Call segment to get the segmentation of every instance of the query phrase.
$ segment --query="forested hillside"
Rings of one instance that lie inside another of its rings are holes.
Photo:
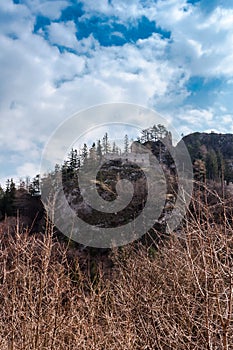
[[[224,178],[228,183],[233,181],[233,134],[218,134],[213,132],[211,133],[200,133],[196,132],[188,135],[182,138],[186,145],[190,154],[195,170],[199,167],[203,169],[201,170],[206,173],[207,179],[214,180],[218,181]]]
[[[136,194],[133,211],[125,210],[120,219],[131,219],[136,209],[141,209],[137,199],[144,181],[142,170],[130,164],[124,154],[130,154],[129,139],[125,137],[125,149],[121,151],[118,146],[109,144],[107,134],[89,148],[85,144],[81,151],[72,149],[63,164],[59,165],[42,180],[37,176],[30,181],[22,181],[17,188],[13,179],[6,182],[6,187],[0,191],[1,222],[0,227],[0,286],[1,290],[0,307],[0,349],[12,349],[36,350],[45,349],[118,349],[145,350],[163,349],[172,350],[201,349],[231,349],[233,342],[232,291],[233,205],[231,187],[226,184],[232,180],[232,147],[233,135],[202,134],[194,133],[183,138],[192,158],[194,173],[194,190],[189,207],[178,228],[167,233],[164,217],[139,239],[122,247],[102,249],[81,245],[62,235],[46,217],[40,196],[40,179],[44,186],[49,179],[55,181],[57,173],[62,176],[64,193],[76,209],[79,204],[78,175],[84,164],[87,170],[102,157],[114,152],[116,160],[107,160],[101,170],[96,184],[100,194],[111,203],[111,198],[115,199],[115,171],[120,172],[123,163],[123,175],[135,183]],[[133,143],[133,148],[140,151],[145,149],[156,157],[165,174],[168,183],[165,210],[172,210],[177,197],[177,173],[168,146],[173,150],[171,135],[164,130],[161,138],[151,132],[158,128],[150,128],[143,131],[143,136]],[[99,222],[92,211],[87,211],[92,220]]]
[[[4,220],[6,217],[17,216],[23,217],[26,224],[31,224],[35,218],[35,223],[41,220],[44,214],[43,206],[40,200],[40,182],[46,186],[46,181],[61,171],[64,188],[67,198],[72,198],[73,203],[77,204],[82,202],[78,188],[78,176],[79,170],[85,165],[86,171],[95,164],[106,158],[106,164],[103,166],[95,185],[99,188],[101,195],[109,200],[114,199],[115,183],[117,180],[116,175],[123,171],[122,176],[127,176],[129,180],[134,182],[137,189],[134,205],[141,211],[141,202],[136,198],[141,198],[140,193],[140,178],[139,173],[129,160],[132,150],[140,155],[139,160],[153,163],[149,154],[153,155],[158,161],[163,169],[166,178],[167,186],[167,194],[166,209],[171,210],[176,199],[177,177],[174,161],[168,147],[175,150],[177,146],[172,146],[172,134],[162,125],[155,125],[142,131],[135,141],[129,139],[128,135],[125,135],[123,144],[120,148],[114,141],[112,145],[109,140],[109,136],[106,132],[101,140],[94,141],[90,147],[85,143],[81,149],[72,149],[65,160],[63,164],[56,165],[54,171],[41,180],[38,174],[32,180],[26,179],[25,181],[21,180],[18,188],[13,179],[7,181],[5,188],[0,187],[0,220]],[[233,134],[199,133],[194,133],[183,137],[193,163],[194,179],[200,181],[209,180],[218,183],[225,181],[227,185],[233,181]],[[132,177],[130,174],[130,167],[133,172]],[[116,160],[110,160],[112,155]],[[41,227],[36,224],[36,228]]]

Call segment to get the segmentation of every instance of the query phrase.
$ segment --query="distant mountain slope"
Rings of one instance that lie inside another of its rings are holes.
[[[183,137],[183,141],[184,141],[190,153],[192,160],[205,156],[206,149],[207,151],[214,150],[217,154],[217,152],[221,152],[225,159],[233,159],[233,134],[228,134],[206,133],[202,133],[196,132]]]
[[[201,160],[205,163],[206,167],[207,174],[207,178],[214,179],[219,178],[223,170],[224,176],[226,181],[233,181],[233,134],[220,134],[212,132],[213,133],[202,133],[196,132],[183,137],[183,139],[188,149],[193,163],[197,160]]]

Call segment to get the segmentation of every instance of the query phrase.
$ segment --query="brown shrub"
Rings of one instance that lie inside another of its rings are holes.
[[[192,220],[192,213],[179,236],[174,234],[158,249],[132,244],[113,252],[114,268],[110,278],[106,278],[106,271],[98,262],[95,267],[97,278],[93,281],[80,268],[79,255],[71,253],[66,245],[52,239],[51,227],[45,235],[30,235],[16,228],[14,236],[5,231],[0,234],[0,346],[2,350],[11,349],[34,350],[53,349],[87,349],[100,350],[107,349],[138,350],[160,349],[166,350],[209,349],[233,349],[233,321],[232,314],[233,292],[233,240],[232,229],[227,220],[221,224],[214,223],[210,212],[209,220],[200,223],[196,215]],[[201,204],[203,210],[206,214],[208,209]],[[73,255],[73,260],[66,258]]]

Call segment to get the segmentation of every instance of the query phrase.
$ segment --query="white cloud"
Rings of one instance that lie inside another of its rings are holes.
[[[186,1],[162,1],[158,2],[158,11],[155,18],[162,27],[171,30],[172,36],[171,52],[174,60],[177,64],[181,65],[187,69],[192,75],[213,76],[232,75],[233,73],[232,59],[233,55],[233,28],[232,24],[233,18],[233,10],[217,7],[212,13],[205,15],[200,10],[198,6],[194,7],[189,6],[189,11],[183,11],[182,6],[178,7],[177,3],[181,5]],[[173,15],[174,11],[181,13],[183,15]]]
[[[187,5],[184,0],[150,1],[132,1],[114,0],[110,2],[85,0],[84,7],[88,12],[85,16],[91,16],[95,11],[101,14],[119,16],[119,21],[127,23],[128,19],[135,20],[144,14],[163,28],[171,31],[171,40],[165,39],[155,33],[148,38],[139,40],[135,43],[128,43],[120,47],[116,46],[103,47],[92,35],[81,40],[76,39],[76,27],[74,22],[55,22],[47,27],[50,43],[40,34],[34,34],[33,29],[36,14],[40,13],[54,19],[59,17],[63,8],[67,5],[67,1],[27,1],[27,7],[23,5],[13,5],[10,0],[0,2],[0,10],[3,14],[4,21],[0,21],[0,72],[1,76],[0,93],[0,115],[1,123],[0,148],[6,151],[18,152],[19,157],[15,160],[17,176],[23,176],[23,172],[32,172],[39,160],[42,147],[56,127],[67,117],[77,111],[96,104],[114,102],[128,102],[153,107],[163,113],[169,120],[173,120],[176,127],[181,128],[186,132],[194,130],[225,129],[229,131],[229,125],[233,111],[230,92],[233,70],[233,29],[232,25],[233,11],[217,8],[210,14],[204,15],[198,6]],[[197,105],[185,105],[184,101],[189,94],[186,87],[187,80],[194,75],[201,75],[206,78],[225,76],[229,83],[228,88],[216,97],[222,109],[217,104],[201,108]],[[49,43],[74,48],[77,54],[66,52],[62,53]],[[10,38],[13,33],[17,34],[18,39]],[[226,97],[229,101],[226,107]],[[83,124],[86,120],[79,120]]]
[[[190,4],[188,5],[185,0],[169,0],[165,1],[161,0],[158,0],[158,1],[155,8],[156,9],[153,15],[153,17],[150,16],[149,18],[154,19],[156,19],[158,25],[159,25],[163,28],[165,28],[171,30],[178,26],[184,22],[186,22],[189,17],[194,15],[193,14],[193,8]],[[148,11],[149,13],[149,8]]]
[[[233,125],[233,114],[225,114],[227,115],[223,115],[221,118],[221,122],[227,125],[230,125],[230,127],[232,123]]]
[[[191,106],[185,106],[175,111],[176,119],[173,118],[173,122],[177,130],[181,133],[186,134],[191,133],[195,131],[204,132],[209,132],[213,131],[219,133],[233,133],[233,114],[226,114],[220,113],[213,109],[196,109]]]
[[[46,17],[48,17],[53,20],[59,19],[61,14],[62,10],[68,6],[70,2],[65,0],[25,0],[25,2],[30,9],[30,10],[33,14],[42,15]]]
[[[153,1],[128,0],[127,1],[123,0],[110,0],[112,1],[104,0],[94,0],[96,1],[88,0],[84,0],[83,3],[83,7],[86,12],[83,18],[87,18],[91,17],[93,13],[104,16],[117,16],[122,23],[123,21],[126,25],[129,18],[131,21],[139,18],[147,13],[148,7],[150,3],[152,11],[154,7]]]
[[[115,31],[111,33],[112,38],[113,36],[118,37],[124,39],[125,39],[125,37],[121,32]]]
[[[0,31],[1,35],[8,35],[23,38],[25,34],[29,32],[33,29],[34,21],[35,20],[32,14],[29,10],[25,5],[18,4],[18,5],[13,4],[11,0],[5,0],[0,2]]]
[[[205,22],[200,24],[198,28],[205,29],[214,26],[214,30],[217,32],[224,30],[232,30],[233,22],[233,9],[226,9],[221,7],[217,7],[211,15],[207,18]]]
[[[35,164],[30,162],[26,162],[21,166],[17,167],[16,172],[17,179],[23,177],[24,178],[28,176],[31,178],[35,176],[35,175],[39,173],[39,169],[38,165]]]
[[[200,126],[200,124],[205,125],[209,125],[210,123],[213,119],[213,111],[204,109],[193,109],[192,107],[188,108],[187,106],[186,110],[182,111],[182,115],[179,116],[179,119],[186,122],[191,125],[192,123],[194,127],[194,128]]]
[[[207,13],[202,12],[199,5],[194,6],[188,3],[184,0],[158,0],[157,2],[151,1],[138,1],[112,0],[111,2],[99,0],[94,2],[90,0],[86,0],[83,4],[90,18],[96,11],[99,15],[118,16],[120,22],[124,22],[125,25],[134,21],[144,15],[165,30],[171,31],[172,41],[170,47],[171,59],[175,65],[184,67],[192,75],[212,76],[233,75],[233,70],[232,60],[233,58],[233,9],[225,8],[219,6],[215,8],[213,12]],[[88,16],[85,13],[84,17]]]
[[[71,48],[75,48],[77,44],[76,31],[76,27],[74,22],[73,21],[69,21],[65,23],[63,22],[58,23],[56,22],[48,26],[49,39],[52,44],[55,44]]]
[[[2,135],[0,142],[2,147],[13,151],[17,151],[22,155],[27,154],[27,159],[35,157],[38,162],[39,154],[33,155],[27,150],[37,149],[37,143],[43,144],[56,126],[73,112],[96,104],[123,101],[147,105],[148,99],[156,93],[161,96],[166,92],[169,86],[168,82],[174,78],[174,70],[168,61],[161,60],[162,54],[167,45],[156,35],[147,40],[139,41],[138,46],[127,44],[122,47],[109,47],[103,48],[92,38],[84,39],[85,45],[89,45],[89,57],[70,53],[60,53],[58,49],[52,47],[39,35],[28,33],[27,41],[19,40],[13,43],[11,39],[4,37],[0,43],[5,54],[0,62],[2,67],[5,60],[6,69],[1,73],[5,83],[2,87],[2,94],[3,104],[1,110],[2,121],[1,125]],[[9,129],[9,120],[15,121],[13,127]]]

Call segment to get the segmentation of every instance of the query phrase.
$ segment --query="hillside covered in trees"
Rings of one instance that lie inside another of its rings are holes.
[[[61,172],[64,187],[67,197],[72,198],[70,204],[77,205],[81,200],[79,191],[77,191],[78,185],[78,175],[79,171],[84,165],[88,172],[88,166],[92,167],[93,163],[97,163],[106,158],[106,163],[103,167],[95,184],[98,187],[101,194],[107,200],[112,200],[116,198],[115,192],[116,174],[122,170],[122,161],[124,169],[123,173],[132,181],[136,184],[137,192],[138,196],[134,198],[134,210],[141,210],[142,198],[140,193],[143,181],[140,174],[134,166],[133,171],[134,175],[129,175],[133,165],[131,161],[127,163],[130,158],[132,150],[140,155],[139,158],[142,167],[144,161],[150,163],[151,159],[150,155],[155,156],[162,168],[166,177],[167,187],[167,196],[165,208],[172,209],[174,203],[176,199],[177,179],[177,175],[174,162],[168,148],[168,146],[175,150],[177,146],[172,146],[172,134],[162,125],[155,125],[142,131],[141,135],[136,138],[136,141],[129,139],[128,135],[125,135],[123,145],[119,146],[115,142],[111,143],[109,140],[109,136],[106,132],[102,139],[93,142],[91,146],[84,144],[82,148],[78,149],[72,149],[65,160],[63,164],[56,165],[54,171],[41,180],[38,174],[32,179],[21,180],[17,188],[13,179],[7,181],[5,189],[0,186],[0,220],[4,220],[6,217],[17,216],[23,217],[25,222],[30,225],[35,218],[35,222],[42,219],[44,215],[44,209],[40,199],[40,184],[45,186],[48,179],[55,177],[57,173]],[[199,133],[193,133],[182,138],[189,152],[193,164],[194,178],[201,181],[205,180],[228,184],[233,181],[233,134]],[[115,160],[110,160],[112,155]],[[41,226],[35,225],[36,229]]]
[[[86,171],[102,159],[106,160],[96,180],[99,193],[110,203],[115,197],[115,171],[119,172],[124,164],[122,174],[135,183],[136,195],[143,188],[145,161],[150,161],[149,153],[155,156],[163,170],[168,183],[166,209],[172,209],[177,190],[177,173],[169,149],[173,149],[172,135],[163,128],[163,134],[161,128],[154,127],[145,130],[137,140],[132,142],[125,136],[123,149],[109,142],[108,134],[89,147],[85,144],[80,150],[72,149],[63,164],[57,165],[54,170],[42,179],[37,176],[31,180],[21,181],[18,188],[12,179],[7,181],[6,188],[0,191],[1,222],[0,227],[0,291],[0,348],[4,350],[11,349],[37,350],[46,349],[85,349],[101,350],[106,349],[143,350],[231,349],[233,342],[233,303],[232,282],[233,260],[233,209],[232,192],[227,193],[228,185],[232,178],[232,135],[192,134],[184,138],[192,159],[194,174],[194,190],[189,207],[179,230],[171,232],[170,236],[162,234],[163,225],[155,226],[139,240],[116,249],[103,250],[87,246],[82,247],[58,234],[52,223],[45,220],[45,211],[41,201],[41,183],[44,187],[49,178],[55,181],[57,173],[62,175],[63,187],[71,206],[79,204],[78,175],[84,166]],[[132,148],[140,153],[141,170],[129,163]],[[128,219],[133,211],[127,210],[122,219]],[[140,204],[135,196],[134,209]],[[95,222],[96,216],[89,212]],[[110,155],[115,155],[115,160],[111,159]]]
[[[206,179],[212,180],[219,181],[223,178],[229,185],[229,182],[233,182],[233,134],[218,134],[213,132],[211,133],[197,133],[190,134],[184,137],[183,140],[187,147],[194,165],[194,169],[197,173],[200,170],[201,173],[206,175]]]

